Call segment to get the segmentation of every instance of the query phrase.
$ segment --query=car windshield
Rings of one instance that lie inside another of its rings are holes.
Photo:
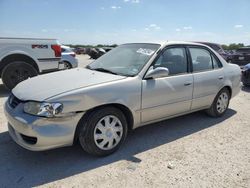
[[[134,76],[138,74],[151,57],[160,47],[160,45],[158,44],[125,44],[117,47],[112,50],[106,54],[102,56],[95,61],[86,67],[89,69],[115,74],[127,76]]]

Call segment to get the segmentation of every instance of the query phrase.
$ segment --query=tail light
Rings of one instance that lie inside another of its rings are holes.
[[[54,51],[55,55],[55,57],[61,57],[61,46],[59,45],[51,45],[51,47]]]
[[[77,54],[74,53],[70,54],[72,57],[75,57],[76,55]]]

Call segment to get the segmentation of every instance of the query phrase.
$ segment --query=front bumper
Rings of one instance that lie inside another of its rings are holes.
[[[21,103],[13,109],[8,103],[7,100],[4,106],[4,111],[8,121],[8,125],[9,133],[12,138],[16,143],[25,148],[29,150],[35,151],[39,151],[66,146],[69,146],[73,144],[76,127],[79,121],[83,114],[84,113],[78,113],[68,117],[56,118],[46,118],[34,116],[27,114],[23,112],[23,103]]]

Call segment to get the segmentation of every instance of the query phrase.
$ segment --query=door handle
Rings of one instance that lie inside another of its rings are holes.
[[[218,79],[221,80],[225,77],[222,76],[219,76]]]
[[[186,82],[188,83],[184,83],[184,86],[188,86],[192,84],[191,82]]]

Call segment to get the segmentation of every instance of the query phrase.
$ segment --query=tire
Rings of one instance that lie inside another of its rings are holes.
[[[73,68],[72,67],[72,66],[69,62],[65,61],[63,61],[64,65],[64,68],[65,70]]]
[[[12,62],[8,64],[8,65],[4,67],[1,77],[4,84],[7,88],[11,90],[12,89],[19,83],[31,77],[37,76],[38,74],[37,70],[31,65],[25,62],[21,61],[15,61],[17,62]]]
[[[106,156],[111,154],[120,148],[120,147],[125,140],[127,135],[128,128],[126,119],[123,113],[119,109],[112,107],[105,107],[92,111],[86,118],[82,118],[79,123],[79,137],[78,137],[81,147],[88,153],[92,155],[99,156]],[[115,124],[114,120],[118,120]],[[113,127],[112,125],[113,122]]]
[[[216,96],[210,108],[206,110],[206,112],[209,116],[216,117],[220,117],[224,115],[228,108],[228,107],[230,100],[230,94],[228,89],[227,88],[223,88]]]

